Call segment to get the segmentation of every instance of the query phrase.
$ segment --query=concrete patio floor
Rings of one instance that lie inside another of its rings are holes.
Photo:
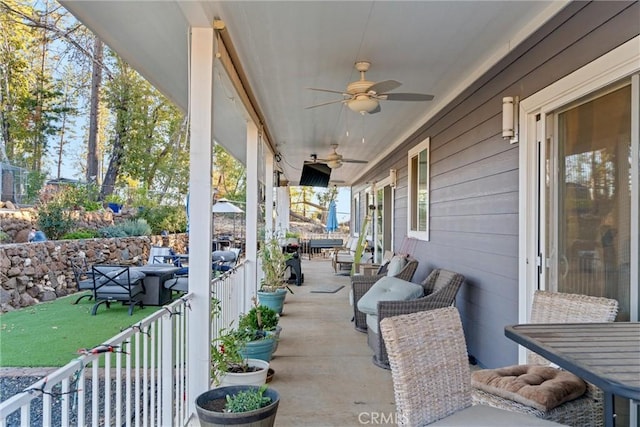
[[[372,362],[372,352],[366,342],[366,335],[355,330],[351,321],[352,309],[349,303],[349,276],[334,275],[330,260],[317,256],[310,260],[304,259],[301,264],[305,282],[300,287],[292,285],[293,295],[288,293],[280,323],[282,329],[279,345],[271,364],[276,373],[270,385],[280,393],[281,399],[275,424],[280,427],[323,426],[394,425],[395,410],[391,372],[377,367]],[[312,293],[334,285],[345,285],[335,293]]]

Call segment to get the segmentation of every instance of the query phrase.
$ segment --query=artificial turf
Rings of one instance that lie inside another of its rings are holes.
[[[84,297],[77,305],[73,304],[80,294],[59,298],[52,302],[42,303],[26,308],[0,314],[0,367],[62,367],[78,356],[78,350],[84,348],[92,348],[105,342],[126,328],[137,323],[161,307],[146,307],[142,309],[136,305],[132,316],[128,316],[128,306],[113,302],[108,310],[103,303],[98,309],[96,316],[91,316],[90,312],[94,302]]]

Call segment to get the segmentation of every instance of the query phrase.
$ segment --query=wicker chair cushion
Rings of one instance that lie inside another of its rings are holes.
[[[363,313],[377,315],[377,303],[380,301],[399,301],[416,299],[424,295],[424,289],[421,285],[417,284],[393,277],[383,277],[376,282],[360,299],[357,304],[358,310]]]
[[[551,367],[538,365],[516,365],[497,369],[488,369],[472,372],[472,386],[492,394],[524,404],[543,411],[547,411],[571,400],[578,398],[586,392],[587,386],[585,382],[575,375],[565,371]]]
[[[398,275],[407,263],[407,259],[405,256],[395,255],[389,262],[386,273],[387,277],[392,277]]]

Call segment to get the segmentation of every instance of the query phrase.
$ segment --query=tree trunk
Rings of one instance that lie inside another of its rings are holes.
[[[86,178],[87,182],[99,182],[98,159],[98,132],[100,97],[100,92],[102,80],[103,42],[96,36],[94,44],[94,56],[92,76],[91,89],[90,108],[89,131],[87,153],[87,167]]]

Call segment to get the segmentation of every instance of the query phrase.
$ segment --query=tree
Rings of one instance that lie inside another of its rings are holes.
[[[87,148],[86,178],[87,182],[95,181],[99,176],[98,147],[100,100],[100,93],[102,85],[103,53],[103,42],[97,37],[95,37],[94,44],[91,85],[90,96],[89,130]]]
[[[218,191],[218,197],[223,197],[233,201],[246,201],[246,168],[234,158],[219,144],[214,144],[215,168],[213,177],[215,185]]]

